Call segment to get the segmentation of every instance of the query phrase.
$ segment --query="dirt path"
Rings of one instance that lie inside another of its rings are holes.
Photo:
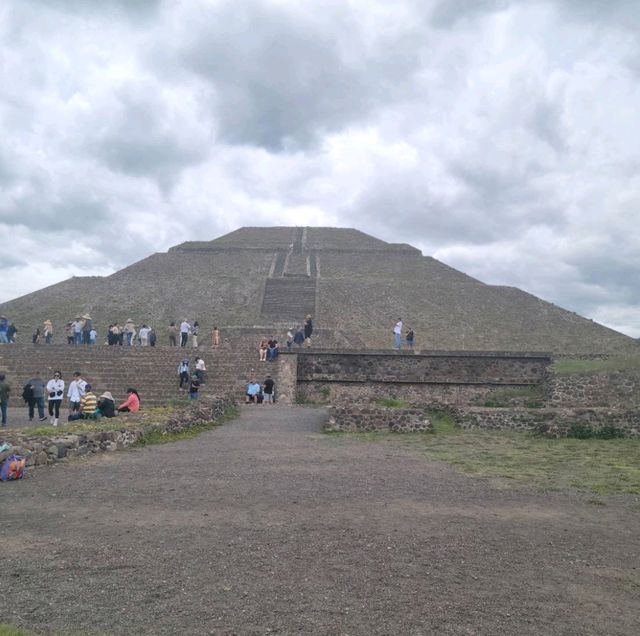
[[[24,482],[0,485],[0,533],[3,573],[0,621],[28,627],[39,633],[122,634],[555,634],[640,634],[640,511],[634,498],[608,498],[606,506],[594,506],[584,495],[503,490],[461,475],[445,465],[428,462],[404,446],[319,434],[323,409],[266,407],[245,408],[241,418],[192,440],[78,461],[36,470]]]

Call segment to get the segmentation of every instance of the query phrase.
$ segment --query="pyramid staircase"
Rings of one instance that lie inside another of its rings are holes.
[[[287,253],[282,252],[278,254],[272,275],[266,279],[265,290],[261,310],[261,316],[264,320],[274,322],[291,322],[299,325],[307,314],[316,315],[317,271],[315,253],[306,248],[306,228],[297,228],[294,239]]]

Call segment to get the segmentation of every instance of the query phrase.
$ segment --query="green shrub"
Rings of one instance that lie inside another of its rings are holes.
[[[581,439],[590,439],[594,437],[594,433],[593,429],[590,425],[580,424],[573,424],[570,428],[566,436],[570,438]]]
[[[590,425],[580,424],[573,424],[568,432],[567,437],[578,439],[615,439],[624,437],[624,432],[616,427],[608,425],[594,430]]]
[[[603,426],[598,430],[594,432],[594,437],[601,439],[613,439],[620,438],[624,437],[624,433],[622,430],[618,429],[613,426]]]

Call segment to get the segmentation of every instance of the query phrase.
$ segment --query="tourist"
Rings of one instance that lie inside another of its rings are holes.
[[[116,337],[114,333],[115,324],[111,324],[108,326],[107,337],[107,343],[110,347],[111,346],[115,345],[116,341]]]
[[[60,371],[56,370],[53,375],[53,378],[48,381],[46,388],[48,399],[48,411],[50,419],[50,424],[57,428],[60,415],[60,408],[64,395],[65,384]]]
[[[4,373],[0,373],[0,409],[2,421],[1,422],[2,427],[7,427],[7,412],[8,402],[11,390],[10,384],[6,381],[6,377]]]
[[[85,391],[80,401],[79,407],[68,415],[68,421],[75,421],[81,419],[86,419],[99,417],[97,403],[98,401],[96,395],[92,392],[92,388],[89,383],[85,383],[84,390]]]
[[[97,333],[93,326],[89,333],[89,345],[94,346],[97,338]]]
[[[268,341],[267,358],[268,361],[275,361],[278,354],[278,344],[276,339],[272,335],[272,338]]]
[[[0,315],[0,343],[5,344],[9,344],[8,332],[9,324],[8,320],[4,315]]]
[[[177,346],[177,340],[178,328],[175,323],[176,322],[171,322],[167,330],[169,339],[169,346]]]
[[[287,350],[291,350],[294,340],[294,335],[292,329],[294,328],[290,328],[287,332],[286,342]]]
[[[217,326],[214,326],[212,333],[212,346],[215,348],[219,347],[220,343],[220,333]]]
[[[73,379],[69,384],[67,395],[69,402],[69,411],[74,412],[80,411],[79,410],[81,400],[85,393],[87,383],[83,380],[79,371],[75,371],[73,374]]]
[[[246,393],[246,403],[253,402],[257,404],[258,396],[261,392],[261,387],[259,383],[258,383],[253,379],[247,384]]]
[[[127,388],[127,399],[117,408],[118,412],[130,412],[134,413],[138,411],[140,407],[140,400],[139,395],[136,389],[132,388]]]
[[[38,344],[40,340],[41,336],[40,328],[36,328],[32,336],[32,343],[34,344]]]
[[[48,319],[43,322],[43,333],[46,344],[51,344],[53,337],[53,326],[51,320]]]
[[[105,391],[98,399],[97,408],[101,415],[107,418],[111,418],[115,416],[115,401],[112,395],[109,391]]]
[[[80,345],[82,342],[82,328],[83,324],[80,315],[72,322],[72,328],[74,339],[74,345]]]
[[[414,344],[414,337],[415,335],[413,330],[410,326],[406,334],[405,339],[407,345],[409,349],[412,349]]]
[[[126,339],[126,344],[131,347],[134,336],[136,332],[135,324],[131,318],[130,318],[125,321],[123,332],[124,330],[124,335]]]
[[[178,372],[180,380],[179,389],[181,392],[183,388],[183,384],[186,385],[189,383],[190,372],[189,371],[189,362],[188,358],[184,358],[178,366]]]
[[[16,339],[16,335],[18,331],[14,323],[10,322],[7,330],[7,334],[8,342],[11,343],[15,343]]]
[[[154,347],[155,347],[157,338],[156,335],[155,331],[151,326],[148,336],[149,346]]]
[[[302,329],[298,328],[296,328],[296,332],[295,332],[293,340],[297,347],[301,348],[303,344],[305,339]]]
[[[274,404],[274,386],[275,388],[274,382],[270,375],[267,376],[263,384],[264,404],[269,403]]]
[[[181,337],[180,346],[184,348],[187,344],[189,334],[191,331],[191,326],[187,320],[183,319],[180,326],[180,339]]]
[[[206,370],[206,366],[204,360],[199,357],[195,357],[195,368],[194,375],[198,377],[200,384],[204,384],[205,374]]]
[[[399,350],[401,347],[401,340],[402,330],[403,324],[401,318],[398,319],[393,328],[394,340],[394,348]]]
[[[304,324],[304,340],[306,348],[311,346],[311,337],[313,330],[312,315],[308,314],[305,319]]]
[[[40,422],[47,419],[44,412],[44,398],[45,384],[38,372],[33,377],[28,380],[25,385],[25,392],[23,392],[23,397],[27,403],[28,406],[29,420],[32,421],[34,417],[34,407],[37,406],[39,418]]]
[[[82,318],[84,322],[82,326],[82,343],[89,346],[90,340],[89,334],[93,327],[92,320],[89,314],[84,314]]]
[[[266,361],[267,359],[268,344],[268,340],[265,338],[263,338],[260,343],[259,348],[259,361]]]
[[[67,343],[68,344],[70,345],[74,344],[74,339],[72,323],[71,322],[67,322],[65,326],[64,331]]]
[[[198,397],[198,391],[200,387],[201,383],[199,377],[194,373],[191,379],[189,390],[189,400],[196,400]]]
[[[193,348],[198,348],[198,340],[199,326],[199,322],[195,321],[193,325],[192,332],[192,344]]]
[[[146,326],[146,324],[143,324],[138,333],[138,336],[140,341],[140,345],[144,347],[148,346],[148,336],[150,331],[151,331],[149,327]]]

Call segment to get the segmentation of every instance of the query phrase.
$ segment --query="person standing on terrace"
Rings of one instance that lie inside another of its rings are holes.
[[[394,340],[394,348],[399,350],[401,347],[402,330],[403,326],[402,319],[399,317],[393,328]]]
[[[180,344],[181,347],[185,347],[187,344],[189,334],[191,331],[191,326],[185,318],[181,323],[180,328],[180,335],[181,339]]]

